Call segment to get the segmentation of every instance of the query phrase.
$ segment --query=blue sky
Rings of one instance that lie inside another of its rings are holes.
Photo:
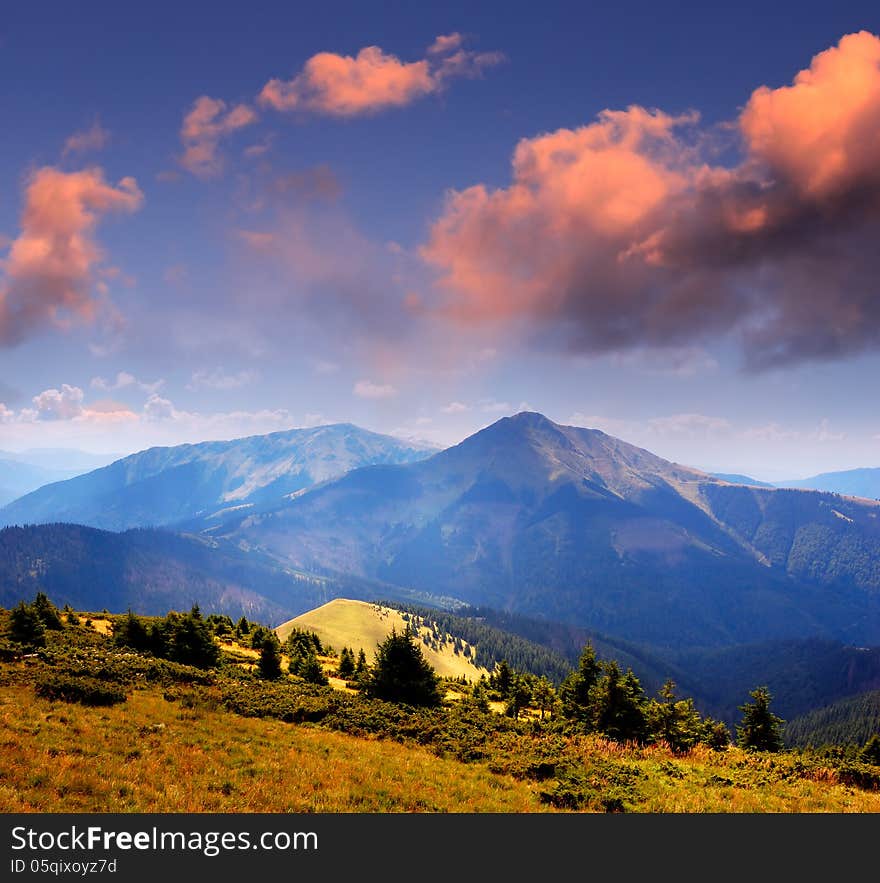
[[[0,21],[3,128],[0,160],[0,450],[52,445],[115,452],[341,420],[447,445],[505,414],[528,407],[561,421],[598,427],[683,463],[774,479],[879,462],[880,419],[872,407],[880,338],[874,257],[865,254],[880,221],[877,179],[859,148],[880,133],[880,87],[871,73],[880,20],[875,4],[737,4],[733,6],[569,3],[323,4],[255,3],[237,6],[159,3],[17,8]],[[807,69],[817,97],[802,105],[786,86]]]

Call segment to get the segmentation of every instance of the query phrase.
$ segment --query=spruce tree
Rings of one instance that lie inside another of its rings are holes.
[[[10,636],[13,641],[31,649],[46,646],[45,629],[41,618],[31,605],[25,605],[22,600],[10,613]]]
[[[125,647],[139,651],[146,651],[151,649],[151,636],[143,621],[129,610],[125,618],[116,622],[113,627],[113,641],[118,646]]]
[[[441,698],[438,677],[423,655],[421,650],[410,637],[393,631],[378,647],[376,661],[366,684],[366,691],[369,695],[388,701],[415,705],[434,706],[440,704]]]
[[[623,674],[617,662],[611,661],[602,663],[603,674],[591,692],[591,699],[596,729],[610,738],[619,741],[643,741],[647,733],[647,702],[640,683],[631,670]]]
[[[591,643],[587,643],[580,654],[578,669],[570,673],[560,685],[559,694],[562,705],[562,712],[564,716],[588,726],[592,726],[594,717],[591,701],[591,692],[598,682],[602,669]]]
[[[744,715],[741,722],[737,727],[737,740],[740,747],[753,750],[773,752],[778,752],[783,748],[782,727],[785,722],[770,711],[771,694],[765,685],[754,689],[750,694],[753,702],[739,706]]]
[[[312,653],[300,661],[298,673],[306,682],[325,686],[328,685],[329,681],[316,654]]]
[[[355,673],[356,667],[353,651],[343,646],[340,656],[337,672],[339,677],[347,680],[353,677]]]
[[[196,604],[187,615],[177,618],[173,625],[168,655],[173,661],[202,668],[214,667],[219,661],[220,651],[206,622],[201,616],[198,606]]]
[[[34,612],[38,615],[46,629],[53,630],[59,630],[63,628],[63,624],[57,609],[43,592],[38,592],[32,605]]]
[[[267,680],[278,680],[282,675],[282,666],[281,651],[279,643],[274,637],[263,640],[258,665],[258,673],[260,678]]]

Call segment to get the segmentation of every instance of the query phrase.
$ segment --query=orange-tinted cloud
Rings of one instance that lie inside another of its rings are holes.
[[[42,326],[49,324],[64,324],[73,319],[92,320],[101,304],[106,304],[105,292],[99,289],[104,272],[103,255],[94,238],[94,231],[101,217],[110,212],[134,212],[142,204],[143,196],[134,178],[124,178],[116,185],[108,184],[99,168],[67,173],[45,166],[33,174],[27,183],[19,236],[13,241],[6,256],[0,263],[0,345],[13,345]]]
[[[817,55],[808,69],[800,72],[789,87],[774,89],[762,87],[754,92],[740,118],[740,125],[751,155],[767,164],[778,178],[789,183],[807,198],[823,199],[863,185],[867,179],[880,182],[880,38],[863,31],[842,38],[839,44]]]
[[[100,151],[106,146],[110,139],[110,132],[106,129],[96,120],[89,129],[77,132],[68,137],[65,142],[62,154],[65,158],[72,154],[77,154]]]
[[[576,130],[563,129],[520,142],[514,154],[511,185],[494,191],[480,184],[451,194],[421,253],[438,274],[439,312],[464,324],[519,320],[545,341],[593,353],[639,346],[682,346],[713,332],[736,332],[752,368],[811,358],[832,358],[880,345],[880,162],[880,38],[864,32],[842,38],[838,46],[820,54],[790,87],[757,89],[738,118],[743,153],[739,164],[727,168],[704,160],[696,115],[674,117],[637,107],[600,114],[596,122]]]
[[[429,48],[427,58],[407,63],[375,46],[364,47],[353,57],[322,51],[308,59],[300,72],[290,80],[272,79],[263,88],[259,96],[259,102],[280,111],[305,111],[336,116],[355,116],[406,105],[421,97],[440,91],[447,79],[457,76],[474,76],[502,59],[499,53],[478,53],[461,48],[463,38],[458,33],[437,38]]]
[[[219,174],[223,166],[223,159],[219,152],[219,142],[224,137],[257,121],[257,115],[247,104],[240,104],[228,109],[225,101],[201,95],[184,118],[180,135],[185,150],[179,161],[183,167],[198,177],[207,178]]]

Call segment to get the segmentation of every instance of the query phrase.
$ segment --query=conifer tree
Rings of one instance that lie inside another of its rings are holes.
[[[116,622],[113,628],[113,638],[116,645],[140,651],[146,651],[151,649],[151,636],[143,621],[129,610],[126,617]]]
[[[176,619],[173,626],[168,654],[173,661],[202,668],[211,668],[219,662],[220,650],[213,638],[210,628],[202,617],[198,606],[194,605],[189,613]]]
[[[591,692],[598,682],[602,669],[591,643],[587,643],[583,649],[579,659],[578,669],[570,673],[560,685],[559,692],[563,716],[589,726],[595,722],[591,700]]]
[[[326,686],[329,682],[318,657],[315,653],[312,653],[301,660],[298,669],[298,673],[306,682]]]
[[[737,742],[743,748],[761,751],[778,752],[783,748],[782,732],[783,720],[770,711],[771,693],[765,685],[751,691],[750,696],[754,701],[740,706],[743,716],[741,723],[737,727]]]
[[[45,628],[40,617],[31,605],[26,605],[22,600],[10,613],[10,636],[13,641],[22,645],[27,648],[43,647],[46,643]]]
[[[278,641],[273,634],[272,638],[265,639],[262,644],[258,665],[258,673],[261,678],[267,680],[278,680],[282,675],[282,668],[281,649]]]
[[[351,678],[355,675],[356,667],[353,651],[343,646],[340,656],[337,672],[339,677],[347,680]]]
[[[63,624],[57,609],[43,592],[37,592],[35,599],[32,605],[33,610],[39,617],[46,629],[53,630],[59,630],[63,628]]]
[[[440,704],[441,698],[438,676],[424,657],[421,650],[410,637],[392,630],[391,634],[378,646],[376,660],[365,686],[367,694],[387,701],[418,705],[432,706]]]

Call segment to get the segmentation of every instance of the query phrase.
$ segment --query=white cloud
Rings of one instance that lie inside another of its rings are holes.
[[[193,373],[190,382],[186,388],[192,391],[203,389],[226,390],[239,389],[255,381],[259,376],[258,372],[250,370],[243,370],[233,374],[227,374],[222,367],[217,367],[210,371],[203,369]]]
[[[61,390],[52,388],[43,391],[32,399],[35,412],[35,419],[48,420],[68,420],[82,415],[83,411],[84,392],[81,388],[63,384]]]
[[[138,380],[138,378],[126,371],[121,371],[117,373],[115,380],[108,380],[100,376],[92,378],[90,382],[91,387],[98,390],[110,392],[130,387],[135,387],[149,394],[157,392],[165,383],[164,379],[159,379],[153,382],[146,382]]]
[[[146,420],[159,420],[176,419],[181,413],[176,410],[171,401],[154,393],[148,399],[144,406],[143,413]]]
[[[830,422],[827,418],[823,418],[815,431],[811,433],[810,438],[821,443],[830,442],[838,442],[842,441],[846,438],[846,434],[841,432],[835,432],[831,429]]]
[[[709,416],[697,413],[684,413],[648,420],[648,428],[658,435],[671,435],[702,436],[728,432],[732,428],[730,422],[724,418]]]
[[[369,399],[380,399],[391,398],[397,395],[398,392],[396,388],[389,384],[377,384],[368,380],[360,380],[353,386],[353,394],[359,397]]]
[[[459,401],[454,401],[441,408],[442,413],[447,414],[455,414],[468,412],[472,409],[470,406]]]

